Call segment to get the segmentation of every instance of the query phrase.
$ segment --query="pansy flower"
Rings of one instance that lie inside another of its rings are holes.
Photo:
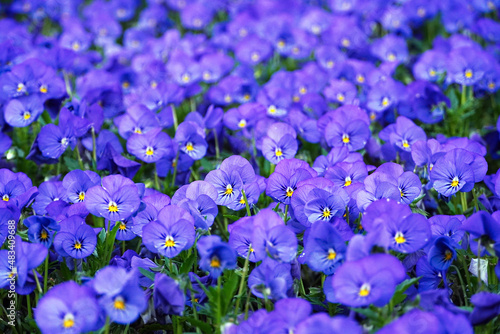
[[[146,133],[150,130],[159,126],[159,122],[156,116],[153,111],[152,111],[142,104],[135,104],[128,108],[126,113],[122,115],[115,118],[114,121],[118,128],[119,133],[123,138],[127,139],[133,134],[141,134]]]
[[[428,255],[428,259],[431,266],[436,269],[443,271],[448,269],[457,256],[455,249],[460,246],[457,244],[450,238],[444,236],[436,239],[435,240],[432,247],[430,249]]]
[[[282,299],[287,297],[288,291],[293,286],[293,280],[290,272],[291,270],[291,265],[286,263],[281,263],[266,257],[259,266],[255,267],[250,274],[248,280],[248,286],[251,290],[252,294],[260,298],[264,298],[274,300]]]
[[[89,212],[98,217],[103,217],[112,221],[117,221],[128,218],[139,208],[140,200],[137,186],[129,179],[120,175],[111,175],[102,178],[102,185],[97,185],[87,190],[85,201],[85,205]]]
[[[121,324],[129,324],[135,321],[139,316],[147,307],[147,300],[143,290],[138,283],[138,279],[137,272],[133,270],[128,272],[124,268],[113,266],[107,266],[96,273],[95,277],[91,284],[94,290],[99,296],[98,303],[109,317],[111,321]],[[119,280],[115,279],[119,276]]]
[[[29,295],[36,287],[36,281],[34,275],[38,275],[36,279],[41,280],[41,276],[36,272],[36,268],[43,263],[48,254],[47,248],[41,244],[30,243],[22,241],[21,237],[17,236],[15,238],[14,247],[15,257],[13,261],[12,257],[12,253],[5,249],[0,251],[0,289],[7,289],[11,284],[11,279],[15,280],[15,290],[18,295]]]
[[[156,310],[165,315],[182,315],[186,304],[186,297],[184,292],[177,281],[163,273],[157,273],[155,276],[153,296],[154,306]]]
[[[365,111],[356,106],[346,105],[322,116],[318,123],[318,127],[324,129],[324,134],[327,144],[332,147],[338,147],[345,146],[352,152],[363,148],[366,144],[370,136],[369,121]]]
[[[205,139],[205,133],[203,129],[194,122],[183,122],[178,126],[175,136],[175,140],[178,144],[180,150],[195,160],[198,160],[204,157],[206,153],[208,145]]]
[[[304,260],[312,270],[322,272],[326,275],[330,275],[334,273],[336,268],[343,262],[345,254],[346,248],[345,242],[332,224],[320,221],[313,224],[305,239],[304,248]]]
[[[194,243],[195,235],[194,221],[191,215],[185,210],[175,205],[170,205],[163,208],[158,214],[158,218],[143,227],[142,234],[144,244],[151,252],[158,253],[166,257],[171,258],[176,256],[183,250],[189,249]]]
[[[266,159],[273,164],[276,164],[284,159],[289,159],[294,157],[298,149],[298,145],[296,137],[297,135],[294,129],[290,126],[284,123],[275,123],[270,126],[267,132],[267,136],[262,139],[262,152]]]
[[[297,188],[297,184],[302,181],[316,176],[317,173],[306,163],[304,161],[297,159],[284,159],[277,164],[275,170],[271,175],[267,181],[266,194],[278,202],[285,204],[290,204],[292,195]]]
[[[5,107],[4,116],[6,123],[13,127],[24,127],[29,125],[39,117],[42,113],[44,109],[41,99],[36,95],[30,95],[28,96],[24,96],[17,99],[12,99]]]
[[[360,307],[372,304],[379,307],[386,305],[391,299],[397,285],[405,279],[406,273],[404,268],[400,261],[394,256],[387,254],[374,254],[356,261],[345,262],[336,272],[332,280],[332,284],[334,291],[335,301],[351,307]]]
[[[99,184],[101,180],[98,174],[92,171],[73,170],[66,174],[62,182],[64,188],[66,189],[69,202],[74,203],[84,202],[86,194],[88,189]]]
[[[60,230],[60,225],[53,219],[49,217],[37,216],[31,216],[24,219],[23,223],[28,229],[28,237],[31,242],[36,243],[40,243],[49,249],[52,243],[54,236],[54,234]]]
[[[98,304],[93,291],[87,286],[80,286],[73,281],[67,281],[59,284],[50,289],[40,300],[37,306],[34,310],[34,317],[42,333],[66,332],[79,333],[98,330],[103,324],[101,321],[101,310]]]
[[[161,131],[161,128],[157,128],[151,130],[144,134],[132,134],[127,141],[127,148],[128,152],[145,162],[150,163],[156,162],[159,160],[169,152],[174,150],[173,144],[171,138],[165,132]]]
[[[227,243],[222,242],[219,236],[212,235],[210,236],[205,236],[200,238],[197,244],[197,248],[199,253],[200,259],[199,264],[201,269],[209,272],[212,278],[217,279],[222,274],[225,269],[232,269],[236,267],[237,254]]]
[[[60,222],[60,230],[56,235],[54,239],[54,247],[59,254],[64,257],[68,256],[77,259],[85,258],[91,255],[95,250],[97,243],[97,235],[93,228],[86,224],[83,218],[75,215]]]

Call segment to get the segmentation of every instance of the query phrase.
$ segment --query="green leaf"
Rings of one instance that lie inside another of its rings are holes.
[[[232,220],[235,221],[240,220],[238,219],[242,218],[235,215],[226,214],[224,215],[223,216]]]
[[[191,269],[196,259],[195,255],[193,252],[183,263],[180,268],[179,273],[182,274],[187,274]]]
[[[357,313],[361,314],[365,316],[369,319],[376,320],[378,320],[379,316],[379,313],[378,313],[373,310],[369,308],[352,308],[353,311]]]
[[[222,297],[224,298],[224,302],[221,306],[222,308],[223,314],[226,314],[228,310],[227,309],[231,302],[236,291],[239,280],[240,277],[233,271],[226,271],[225,280],[222,289]]]
[[[210,334],[214,332],[214,331],[213,327],[209,324],[205,322],[198,320],[192,317],[180,317],[181,321],[190,323],[193,327],[198,328],[204,333]]]
[[[418,282],[421,278],[422,277],[416,277],[418,278],[414,278],[406,280],[401,283],[396,287],[396,291],[393,296],[391,300],[391,304],[393,305],[397,305],[405,300],[407,296],[405,293],[410,287]]]
[[[64,162],[66,166],[67,166],[70,171],[75,170],[80,168],[78,161],[70,157],[66,156],[64,158]]]
[[[155,280],[155,273],[147,270],[143,268],[139,267],[139,271],[145,276],[153,281]]]

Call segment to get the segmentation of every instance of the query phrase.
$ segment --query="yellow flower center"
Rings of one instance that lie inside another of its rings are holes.
[[[25,120],[29,120],[31,117],[31,113],[29,111],[25,111],[23,114],[23,119]]]
[[[241,197],[239,201],[240,204],[245,204],[245,201],[243,197]]]
[[[254,62],[258,62],[260,60],[260,56],[257,52],[253,52],[251,55],[251,60]]]
[[[328,68],[333,68],[334,64],[334,62],[330,60],[331,61],[327,61],[326,66]]]
[[[275,151],[276,158],[277,157],[281,157],[283,154],[282,150],[280,148],[276,148]]]
[[[325,218],[329,218],[331,216],[331,212],[329,208],[324,208],[322,213],[322,217]]]
[[[350,40],[346,38],[343,38],[341,41],[342,46],[345,47],[349,47],[350,45]]]
[[[272,105],[268,108],[268,112],[271,114],[274,114],[277,110],[277,108],[273,105]]]
[[[359,74],[356,76],[356,79],[359,84],[360,83],[364,83],[365,81],[365,77],[363,75]]]
[[[345,99],[345,98],[344,94],[340,93],[338,93],[336,97],[339,102],[343,102]]]
[[[302,87],[299,89],[299,93],[303,95],[307,93],[307,89],[306,87]]]
[[[387,59],[391,62],[395,61],[396,60],[396,56],[392,53],[390,53],[389,55],[388,53]]]
[[[451,251],[450,250],[446,250],[444,255],[445,255],[444,257],[446,261],[448,261],[452,259],[453,255]]]
[[[228,184],[226,187],[226,189],[224,193],[226,195],[231,195],[233,192],[233,188],[231,184]]]
[[[366,283],[361,286],[361,287],[358,294],[360,295],[358,296],[364,297],[368,296],[370,292],[370,288],[371,288],[369,284]]]
[[[125,223],[121,222],[119,226],[119,230],[123,230],[122,231],[127,229],[127,227]]]
[[[232,97],[228,94],[227,93],[224,97],[224,101],[227,103],[231,103],[232,101]]]
[[[336,250],[330,249],[328,251],[327,259],[330,260],[334,260],[336,258],[337,254],[335,251]]]
[[[247,123],[245,119],[242,119],[238,124],[238,125],[240,128],[244,128],[245,127]]]
[[[17,92],[20,92],[24,90],[25,86],[23,83],[19,83],[17,86]]]
[[[434,69],[430,69],[429,72],[429,74],[431,77],[435,77],[437,73]]]
[[[48,238],[48,234],[46,230],[44,229],[43,229],[40,234],[40,239],[45,240]]]
[[[426,13],[426,12],[425,8],[421,7],[420,6],[417,10],[417,15],[420,17],[424,17]]]
[[[467,69],[465,72],[465,77],[468,79],[472,78],[473,74],[473,71],[471,69]]]
[[[122,87],[126,89],[130,87],[130,82],[126,81],[122,83]]]
[[[458,177],[455,176],[452,180],[451,185],[451,187],[458,187],[459,185],[459,181]]]
[[[154,79],[152,82],[151,80],[150,87],[153,89],[157,88],[158,84]]]
[[[83,191],[79,193],[78,196],[79,201],[84,201],[85,197],[85,191],[84,193]]]
[[[7,201],[11,200],[10,199],[9,195],[5,194],[2,196],[2,200],[7,202]]]
[[[215,256],[211,258],[210,266],[215,268],[219,268],[221,264],[220,263],[220,259],[219,261],[218,257]]]
[[[281,41],[278,41],[277,45],[279,48],[283,48],[285,46],[285,42],[283,40],[279,40]]]
[[[192,143],[190,142],[188,142],[185,147],[186,151],[190,152],[194,150],[194,147]]]
[[[81,46],[79,42],[75,41],[74,43],[73,41],[72,48],[74,51],[78,51],[79,50]]]
[[[286,195],[287,197],[291,197],[292,196],[294,192],[293,188],[289,187],[286,189]]]
[[[154,154],[154,150],[153,147],[149,146],[146,149],[146,154],[147,156],[151,156]]]
[[[388,105],[389,103],[389,99],[386,97],[385,96],[382,100],[382,106],[384,106],[384,107]]]
[[[344,187],[350,186],[352,183],[351,177],[349,176],[348,176],[345,178]]]
[[[342,138],[342,142],[345,144],[348,144],[350,142],[350,138],[348,134],[343,134]]]
[[[142,131],[140,127],[134,127],[133,132],[137,134],[142,134]]]
[[[394,238],[394,240],[395,240],[397,244],[401,244],[406,242],[406,238],[404,236],[402,232],[397,232]]]
[[[292,99],[294,102],[299,102],[300,101],[300,97],[296,95],[294,95]]]
[[[114,303],[113,305],[115,309],[122,310],[126,309],[125,308],[125,302],[123,298],[119,296],[115,298]]]
[[[172,236],[167,236],[165,240],[165,247],[171,248],[169,247],[175,247],[175,242]]]
[[[46,94],[48,90],[46,85],[42,85],[39,90],[40,92],[45,94],[45,92]]]
[[[251,98],[250,94],[245,94],[243,97],[244,100],[246,101],[250,100],[250,96]]]
[[[210,72],[206,71],[204,72],[203,73],[203,79],[205,80],[209,80],[211,79],[211,75]]]
[[[494,82],[490,82],[489,84],[488,82],[488,89],[492,90],[495,89],[496,86]]]
[[[82,248],[82,244],[78,241],[76,241],[74,245],[74,249],[77,249],[78,250]]]
[[[112,201],[111,201],[108,206],[108,211],[111,212],[118,212],[118,207],[116,202]]]
[[[63,327],[66,328],[71,328],[73,327],[75,323],[74,321],[74,317],[71,313],[67,313],[64,318],[63,321]]]
[[[183,81],[181,82],[187,83],[189,82],[191,78],[190,79],[190,75],[186,73],[187,74],[182,75],[181,80]]]
[[[405,148],[409,148],[410,146],[410,145],[406,139],[402,140],[402,146]]]

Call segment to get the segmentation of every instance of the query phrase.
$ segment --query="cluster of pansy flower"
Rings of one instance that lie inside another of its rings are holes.
[[[16,331],[51,333],[187,331],[201,333],[415,333],[494,332],[500,330],[499,262],[500,248],[500,99],[500,27],[497,0],[396,1],[374,0],[287,1],[137,0],[58,1],[16,0],[0,6],[0,295],[5,301],[13,285],[16,293]],[[0,331],[8,332],[10,324],[1,322]]]

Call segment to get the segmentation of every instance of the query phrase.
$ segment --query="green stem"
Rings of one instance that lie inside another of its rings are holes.
[[[37,288],[40,293],[43,293],[43,291],[41,287],[40,283],[38,279],[37,272],[34,268],[33,271],[33,272],[36,283]]]
[[[463,295],[464,295],[464,300],[465,306],[468,306],[468,297],[466,291],[466,287],[465,287],[463,279],[461,274],[460,273],[459,269],[455,265],[451,265],[456,271],[459,278],[460,283],[461,283]]]
[[[122,256],[125,252],[126,248],[126,244],[125,240],[122,240]]]
[[[460,196],[461,198],[462,210],[462,212],[465,216],[465,210],[466,212],[468,208],[466,194],[465,192],[461,192]]]
[[[477,269],[478,281],[478,287],[477,291],[480,291],[482,286],[481,271],[481,239],[479,239],[478,242],[478,251],[477,249],[478,255]]]
[[[286,225],[288,212],[289,207],[288,203],[287,205],[285,205],[284,220],[284,221]]]
[[[174,168],[173,175],[172,179],[171,188],[174,188],[175,184],[175,182],[177,174],[177,170],[179,154],[179,151],[177,151],[176,157],[174,161]]]
[[[217,162],[219,162],[220,156],[219,146],[218,139],[218,135],[216,129],[213,129],[214,138],[215,150],[216,154],[216,158]]]
[[[220,275],[217,279],[217,292],[218,290],[217,297],[217,301],[218,305],[217,310],[217,325],[219,330],[218,331],[219,333],[222,323],[221,304],[221,277]]]
[[[106,317],[105,329],[104,333],[107,334],[111,333],[110,332],[110,321],[109,317]]]
[[[32,318],[32,310],[31,305],[30,296],[29,294],[25,297],[27,297],[27,304],[28,314],[28,318]]]
[[[462,265],[464,268],[465,274],[467,285],[467,287],[471,288],[470,274],[469,273],[468,267],[466,262],[465,255],[461,257]]]
[[[270,167],[270,171],[269,175],[273,174],[273,173],[275,169],[275,165],[273,164],[271,164]]]
[[[251,214],[250,207],[248,201],[245,191],[242,188],[242,195],[245,202],[245,203],[247,214],[250,218]]]
[[[97,166],[96,149],[96,136],[94,127],[92,125],[91,129],[92,139],[92,154],[93,166],[95,172],[97,170]]]
[[[84,165],[79,151],[78,144],[75,148],[76,156],[79,163],[79,165],[81,169],[82,170],[86,169],[84,167]]]
[[[69,77],[67,73],[63,70],[63,75],[65,86],[65,88],[70,100],[72,100],[73,96],[70,82],[69,81]]]
[[[178,124],[177,116],[176,114],[176,110],[174,104],[171,104],[172,113],[174,124],[174,130],[177,130]]]
[[[462,85],[461,98],[461,106],[463,106],[466,102],[467,99],[466,92],[467,89],[465,85]]]
[[[156,164],[155,163],[154,172],[154,178],[155,186],[156,190],[161,191],[161,189],[158,175],[157,170]]]
[[[248,271],[249,261],[249,257],[252,250],[252,247],[251,242],[248,247],[247,255],[245,260],[242,274],[239,287],[237,301],[236,300],[235,311],[236,315],[238,315],[240,302],[245,284],[246,275]]]
[[[43,293],[45,294],[47,292],[48,280],[48,273],[49,259],[49,255],[46,256],[44,266],[45,267],[44,272],[44,284]]]
[[[198,320],[199,320],[198,315],[196,308],[195,301],[195,294],[193,290],[192,284],[189,280],[189,283],[191,291],[191,298],[193,314],[195,319]],[[196,332],[197,334],[201,334],[201,331],[197,325],[196,327]]]

